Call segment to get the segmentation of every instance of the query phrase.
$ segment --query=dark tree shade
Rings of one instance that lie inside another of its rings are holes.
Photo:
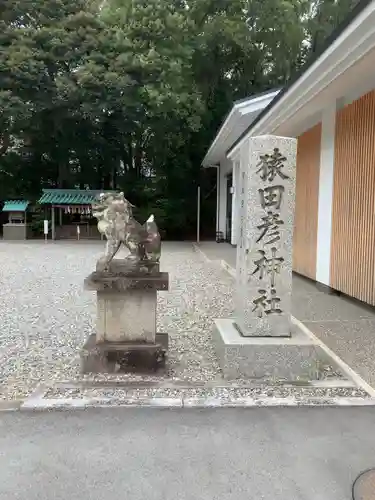
[[[119,188],[139,207],[139,217],[144,218],[152,211],[169,238],[193,236],[196,225],[196,197],[198,184],[202,189],[202,234],[213,234],[215,226],[216,172],[199,168],[202,158],[234,100],[284,84],[299,69],[311,52],[319,49],[325,38],[353,6],[353,1],[314,0],[110,0],[3,0],[0,4],[0,200],[13,197],[38,198],[42,187]]]

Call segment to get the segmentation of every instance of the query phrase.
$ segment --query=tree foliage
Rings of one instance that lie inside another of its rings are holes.
[[[201,182],[208,197],[204,205],[203,224],[211,224],[215,202],[214,185],[209,172],[202,176],[200,163],[223,118],[235,99],[283,85],[301,66],[312,51],[319,50],[325,38],[353,6],[353,0],[173,0],[2,0],[0,7],[0,200],[17,196],[38,198],[42,187],[121,188],[132,201],[146,212],[152,210],[171,237],[187,236],[195,225],[196,187]]]

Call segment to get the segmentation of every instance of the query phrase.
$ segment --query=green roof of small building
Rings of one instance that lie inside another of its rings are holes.
[[[67,189],[43,189],[43,193],[39,201],[40,204],[65,205],[89,205],[97,201],[100,194],[104,191],[98,190],[89,190]]]
[[[25,212],[29,204],[29,202],[25,200],[10,200],[4,202],[3,212]]]

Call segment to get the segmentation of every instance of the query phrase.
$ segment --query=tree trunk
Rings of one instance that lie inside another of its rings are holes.
[[[7,151],[10,145],[10,138],[9,134],[5,133],[1,136],[0,137],[0,157],[6,154]]]
[[[111,182],[111,174],[107,172],[106,172],[103,177],[103,189],[108,190],[106,189],[110,189],[112,183]]]
[[[60,159],[58,161],[58,188],[62,189],[66,187],[68,172],[66,162]]]
[[[140,178],[142,169],[142,150],[141,141],[137,141],[134,150],[134,166],[137,179],[138,178]]]
[[[111,187],[111,189],[115,190],[117,186],[117,166],[114,166],[112,170]]]

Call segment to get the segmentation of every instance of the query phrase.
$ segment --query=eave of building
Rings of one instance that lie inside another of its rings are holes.
[[[333,102],[339,102],[341,106],[345,105],[369,91],[375,88],[375,0],[362,0],[353,11],[352,18],[314,62],[307,67],[305,71],[270,103],[228,149],[226,154],[233,159],[238,153],[241,146],[248,137],[258,135],[273,134],[296,137],[321,120],[322,111]]]
[[[230,112],[227,116],[220,128],[202,162],[202,167],[207,167],[215,165],[225,158],[227,149],[234,143],[247,128],[260,112],[271,102],[280,91],[279,89],[250,97],[240,101],[235,102]]]

